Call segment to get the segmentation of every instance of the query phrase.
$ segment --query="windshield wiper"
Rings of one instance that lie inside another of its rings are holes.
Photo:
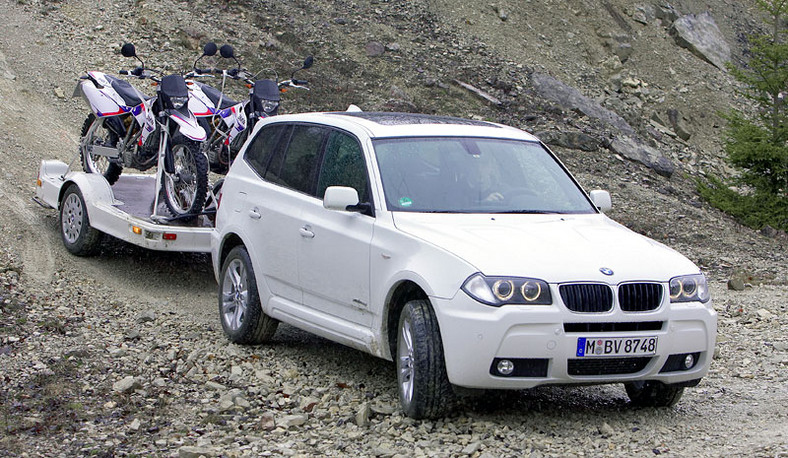
[[[542,210],[512,210],[508,211],[503,211],[491,212],[498,214],[566,214],[563,212],[558,211]]]

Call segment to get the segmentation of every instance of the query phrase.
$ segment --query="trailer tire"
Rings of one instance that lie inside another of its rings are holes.
[[[249,254],[242,244],[232,249],[223,262],[220,278],[218,303],[221,325],[226,335],[231,342],[239,344],[253,345],[267,342],[272,338],[278,326],[279,321],[268,316],[262,310],[254,272]]]
[[[77,185],[71,183],[67,188],[60,203],[59,224],[62,240],[67,250],[76,256],[91,256],[97,254],[104,234],[90,226],[86,205],[83,197]]]

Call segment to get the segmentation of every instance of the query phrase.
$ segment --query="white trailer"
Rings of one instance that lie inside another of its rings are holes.
[[[158,216],[161,212],[156,206],[160,202],[156,198],[156,175],[132,174],[123,174],[112,187],[102,175],[69,170],[69,165],[57,160],[44,160],[41,164],[37,181],[35,201],[46,208],[58,209],[59,213],[58,221],[63,242],[67,249],[75,255],[88,256],[97,253],[103,233],[151,250],[187,252],[210,252],[210,242],[214,224],[203,214],[191,222],[169,221]]]

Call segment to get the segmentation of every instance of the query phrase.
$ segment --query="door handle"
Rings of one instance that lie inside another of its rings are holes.
[[[257,208],[253,208],[255,209],[250,210],[248,214],[250,218],[255,219],[261,219],[261,215],[262,216],[259,212]]]
[[[315,235],[310,226],[306,225],[308,226],[304,226],[299,229],[300,235],[305,238],[309,238],[310,239],[315,237]]]

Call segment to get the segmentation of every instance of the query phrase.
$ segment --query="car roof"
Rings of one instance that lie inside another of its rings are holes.
[[[514,139],[530,141],[539,141],[536,137],[522,130],[500,124],[485,121],[446,116],[393,112],[370,112],[348,111],[339,112],[308,113],[276,116],[277,121],[287,121],[324,123],[347,128],[352,125],[364,129],[371,138],[413,137],[430,136],[467,136]]]

